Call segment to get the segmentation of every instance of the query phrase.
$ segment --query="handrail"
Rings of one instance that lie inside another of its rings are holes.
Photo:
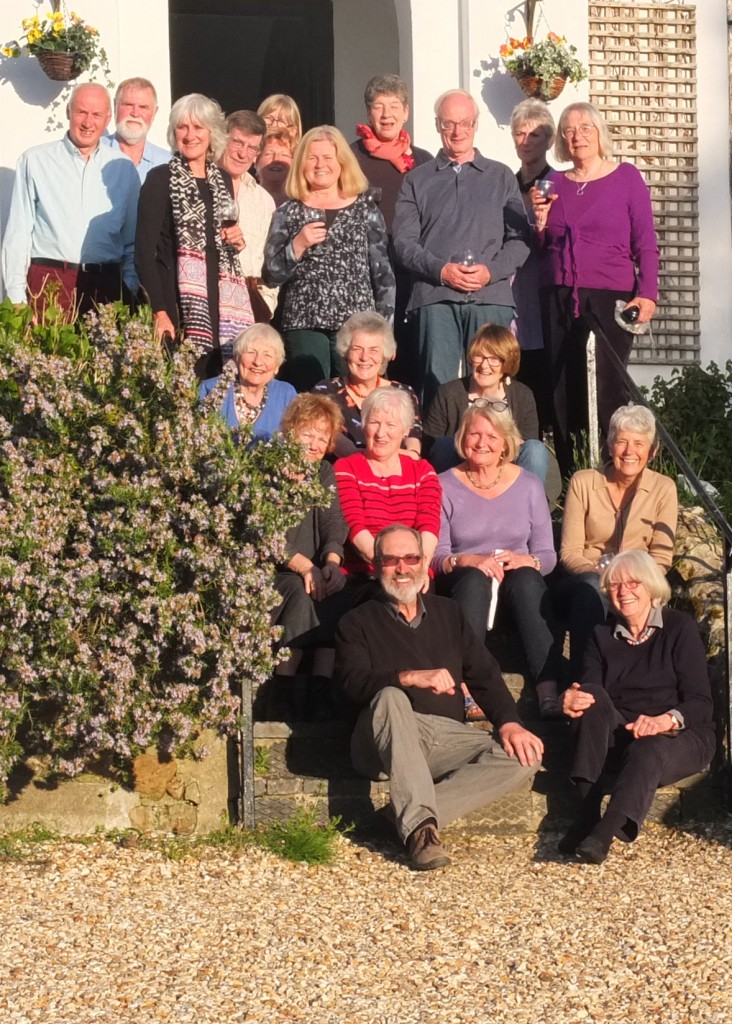
[[[723,570],[722,579],[725,613],[726,684],[725,705],[726,717],[723,744],[726,757],[728,805],[732,805],[732,527],[665,427],[659,420],[652,407],[628,373],[625,367],[597,325],[596,331],[605,347],[605,352],[631,398],[638,404],[642,404],[654,413],[659,437],[683,474],[688,485],[700,500],[723,540],[722,548]],[[600,459],[598,410],[597,406],[596,355],[597,338],[595,332],[590,332],[587,344],[587,376],[590,448],[591,457],[594,464],[599,464]]]

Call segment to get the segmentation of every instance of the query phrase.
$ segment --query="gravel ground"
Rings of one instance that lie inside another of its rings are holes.
[[[616,844],[603,867],[569,863],[553,855],[553,842],[527,837],[447,835],[454,861],[451,869],[423,874],[411,873],[396,846],[374,846],[339,837],[336,862],[331,868],[294,865],[257,850],[238,853],[207,850],[195,858],[172,862],[157,851],[121,848],[103,840],[87,846],[66,842],[32,846],[24,859],[0,861],[0,1023],[5,1024],[125,1024],[129,1022],[287,1024],[574,1024],[578,1022],[729,1023],[732,1019],[732,821],[695,834],[649,826],[635,846]]]

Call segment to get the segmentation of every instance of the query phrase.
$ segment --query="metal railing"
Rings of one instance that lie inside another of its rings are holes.
[[[723,745],[726,757],[727,787],[728,802],[732,805],[732,528],[715,501],[657,415],[655,411],[631,377],[611,346],[601,337],[601,342],[607,346],[605,352],[632,400],[649,408],[656,418],[658,435],[684,477],[687,485],[705,508],[708,518],[722,538],[722,583],[724,602],[725,640],[725,716]],[[588,393],[590,457],[594,465],[600,465],[600,438],[597,401],[596,358],[597,340],[595,332],[590,332],[587,344],[587,383]]]

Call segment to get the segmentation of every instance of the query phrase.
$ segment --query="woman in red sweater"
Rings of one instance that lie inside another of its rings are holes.
[[[408,436],[414,421],[414,409],[412,399],[406,391],[377,388],[364,401],[361,411],[366,450],[338,460],[334,466],[342,511],[349,529],[345,566],[351,573],[369,573],[373,572],[374,538],[383,527],[397,523],[416,529],[421,533],[426,560],[430,560],[437,544],[440,522],[441,486],[431,465],[425,459],[416,459],[400,449],[403,439]]]

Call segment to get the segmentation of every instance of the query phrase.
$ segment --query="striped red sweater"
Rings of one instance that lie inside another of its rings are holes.
[[[361,531],[368,530],[374,537],[385,526],[398,523],[421,531],[439,535],[440,520],[441,486],[433,467],[424,459],[416,460],[406,455],[400,454],[401,474],[385,478],[374,475],[369,459],[363,454],[357,453],[338,460],[334,466],[341,508],[349,529],[348,541]],[[350,544],[346,550],[344,566],[348,572],[371,572],[373,567],[361,559]]]

